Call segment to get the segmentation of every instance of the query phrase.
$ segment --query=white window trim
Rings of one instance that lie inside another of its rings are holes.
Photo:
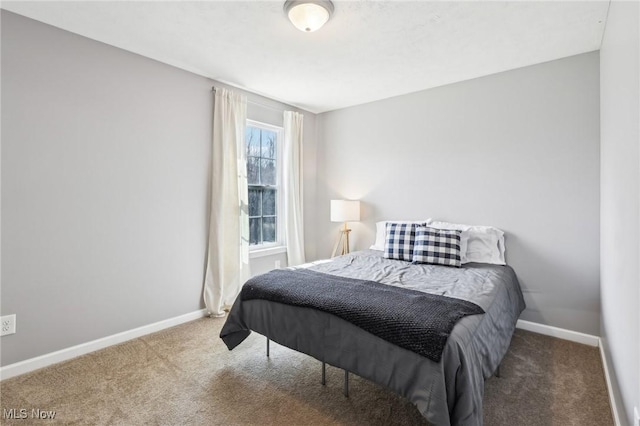
[[[277,147],[276,145],[277,155],[276,162],[277,174],[276,178],[277,182],[276,219],[276,227],[277,231],[276,238],[276,242],[253,245],[249,245],[250,258],[257,258],[286,252],[286,247],[284,231],[284,221],[283,217],[284,213],[283,160],[283,152],[284,136],[283,127],[272,125],[267,123],[246,119],[246,126],[251,126],[272,131],[277,134]]]
[[[266,248],[256,245],[254,249],[250,250],[249,257],[251,259],[258,258],[275,255],[283,253],[286,253],[287,249],[285,245],[277,245],[272,247]]]

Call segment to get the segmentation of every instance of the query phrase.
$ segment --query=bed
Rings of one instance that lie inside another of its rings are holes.
[[[445,342],[438,362],[370,333],[338,316],[321,310],[258,298],[250,299],[238,297],[229,314],[220,336],[231,350],[243,341],[252,330],[288,347],[387,387],[409,399],[429,422],[436,425],[481,425],[484,381],[495,372],[508,349],[517,319],[525,306],[521,290],[513,269],[506,265],[468,263],[456,268],[386,259],[380,251],[364,250],[332,259],[304,265],[298,268],[332,276],[371,281],[416,292],[471,302],[481,308],[485,313],[467,315],[457,321]]]

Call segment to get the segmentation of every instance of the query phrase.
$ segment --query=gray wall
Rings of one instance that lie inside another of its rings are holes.
[[[214,81],[40,23],[2,10],[2,70],[2,229],[1,314],[17,314],[17,334],[2,337],[1,364],[9,364],[203,308],[202,287],[207,228],[207,187],[210,159],[212,95],[210,89]],[[265,105],[249,104],[248,118],[281,125],[284,105],[249,93],[249,99]],[[307,179],[314,180],[315,156],[315,115],[305,112],[305,150],[309,153]],[[286,265],[286,255],[256,259],[254,270],[260,272],[272,268],[277,257]],[[315,199],[314,182],[306,183],[305,200]]]
[[[633,405],[640,407],[640,318],[638,312],[640,308],[640,273],[639,269],[640,253],[640,169],[639,100],[640,96],[639,37],[639,7],[637,2],[623,2],[613,1],[610,6],[606,29],[601,50],[601,248],[601,282],[602,320],[601,335],[614,385],[616,401],[624,424],[632,425]]]
[[[318,185],[317,189],[318,257],[328,256],[340,225],[329,222],[329,201],[332,197],[363,200],[362,222],[352,224],[353,246],[358,249],[366,248],[374,241],[375,221],[386,219],[421,219],[429,217],[460,223],[493,225],[506,231],[507,262],[514,267],[522,285],[528,307],[521,317],[526,320],[592,334],[599,335],[599,54],[595,52],[318,115]]]

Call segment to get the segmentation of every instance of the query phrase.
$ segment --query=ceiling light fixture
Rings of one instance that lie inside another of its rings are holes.
[[[329,19],[334,11],[334,7],[332,2],[328,0],[287,0],[284,4],[284,10],[288,17],[295,27],[304,32],[312,32],[317,30],[323,26]]]

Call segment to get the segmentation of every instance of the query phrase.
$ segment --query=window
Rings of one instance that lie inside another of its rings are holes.
[[[280,217],[281,207],[281,186],[280,182],[282,129],[277,127],[253,121],[247,119],[246,136],[245,134],[249,205],[250,249],[259,249],[282,245]]]

